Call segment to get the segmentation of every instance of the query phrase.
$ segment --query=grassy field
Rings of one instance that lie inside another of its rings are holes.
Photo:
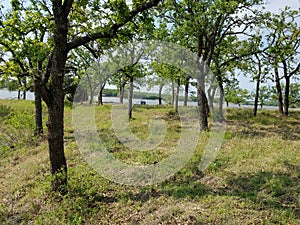
[[[177,174],[163,183],[144,187],[127,186],[110,181],[102,177],[85,161],[76,144],[72,124],[72,108],[66,107],[65,113],[65,150],[69,168],[68,173],[69,178],[68,193],[64,196],[50,191],[50,181],[48,153],[46,135],[36,138],[32,136],[34,125],[34,104],[30,101],[0,100],[0,224],[295,224],[299,224],[300,218],[300,112],[292,111],[290,117],[281,117],[274,111],[259,111],[258,117],[252,118],[250,109],[227,109],[227,128],[222,147],[215,161],[203,173],[197,170],[209,132],[199,134],[200,141],[190,162]],[[180,123],[170,107],[138,106],[134,108],[134,119],[130,123],[131,131],[143,140],[149,136],[148,123],[152,117],[166,120],[167,128],[165,139],[154,151],[135,151],[120,143],[114,133],[111,123],[111,106],[96,107],[97,130],[107,150],[116,158],[130,164],[150,164],[163,159],[170,155],[180,135]],[[46,120],[48,114],[45,110],[44,115]]]

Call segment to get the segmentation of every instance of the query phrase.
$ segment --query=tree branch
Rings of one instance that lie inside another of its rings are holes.
[[[88,43],[89,42],[99,39],[104,38],[110,38],[114,37],[117,33],[119,29],[132,20],[136,15],[153,7],[158,5],[162,0],[152,0],[150,1],[145,3],[138,6],[130,12],[128,16],[124,18],[123,22],[116,23],[111,26],[112,25],[108,25],[106,26],[110,26],[108,30],[108,31],[99,32],[91,34],[81,37],[75,39],[68,43],[67,51],[68,50],[69,51],[73,49]]]

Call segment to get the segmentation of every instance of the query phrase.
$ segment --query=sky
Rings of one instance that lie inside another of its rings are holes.
[[[293,9],[299,9],[300,7],[300,0],[269,0],[265,1],[269,4],[266,5],[266,8],[268,11],[277,12],[280,10],[278,9],[284,9],[286,5],[287,6],[291,7]]]

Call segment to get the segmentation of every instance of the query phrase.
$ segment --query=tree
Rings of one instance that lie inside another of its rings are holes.
[[[261,1],[227,1],[223,0],[211,1],[192,1],[188,0],[184,1],[167,1],[169,7],[165,17],[167,22],[173,25],[172,30],[172,35],[176,42],[188,48],[197,54],[197,61],[199,73],[198,77],[197,88],[198,107],[200,118],[200,130],[208,130],[208,120],[209,110],[208,101],[205,88],[207,79],[209,76],[209,68],[213,60],[214,54],[216,49],[227,36],[233,36],[239,34],[244,34],[247,29],[254,23],[255,15],[255,10],[251,9],[252,6],[257,4]],[[244,16],[236,16],[241,13]],[[218,79],[218,82],[222,82],[222,79]],[[248,14],[244,13],[246,12],[251,12]]]
[[[268,28],[269,32],[266,38],[270,47],[266,54],[270,62],[273,66],[274,70],[274,79],[278,97],[278,102],[279,112],[283,115],[288,116],[289,108],[290,104],[289,99],[291,78],[298,73],[299,75],[300,67],[299,59],[296,58],[299,54],[300,46],[300,30],[298,25],[295,19],[299,17],[299,10],[290,10],[289,8],[285,8],[285,10],[281,11],[279,15],[275,14],[267,13],[266,27]],[[285,80],[284,96],[282,92],[281,79]],[[280,74],[284,74],[281,77]]]
[[[158,98],[161,98],[161,90],[164,84],[171,82],[171,86],[172,98],[171,100],[172,106],[175,102],[174,106],[175,112],[178,113],[179,99],[179,95],[181,83],[182,83],[183,75],[182,71],[180,71],[180,65],[177,67],[170,65],[162,63],[153,62],[151,66],[153,69],[155,73],[159,78],[158,79],[160,87],[159,95],[160,97]],[[181,63],[183,62],[178,62]]]
[[[225,99],[227,107],[229,106],[229,102],[232,103],[236,104],[240,107],[241,107],[241,103],[244,103],[250,97],[249,92],[247,89],[243,89],[239,87],[239,82],[235,78],[234,82],[230,81],[227,83],[224,89]]]
[[[145,76],[146,75],[145,68],[143,64],[141,64],[141,59],[146,60],[148,54],[144,51],[143,46],[139,46],[140,43],[131,42],[133,43],[128,44],[125,46],[119,46],[122,48],[118,48],[116,52],[117,57],[112,57],[110,58],[114,61],[113,62],[109,64],[116,64],[116,72],[126,77],[125,80],[129,81],[128,100],[128,119],[132,119],[133,100],[134,80]]]
[[[52,0],[52,12],[49,10],[53,15],[55,29],[53,33],[53,37],[54,47],[49,57],[46,72],[40,82],[36,85],[36,89],[48,106],[49,118],[47,125],[48,129],[48,139],[50,159],[50,166],[53,177],[52,184],[52,190],[66,192],[67,176],[67,166],[64,151],[64,143],[63,139],[64,133],[64,93],[63,86],[66,64],[69,52],[74,49],[87,44],[98,39],[111,39],[120,37],[126,30],[126,25],[136,17],[140,13],[150,9],[158,4],[161,0],[153,0],[141,3],[133,1],[133,5],[131,10],[124,1],[112,1],[105,3],[92,1],[93,2],[84,1],[74,3],[74,0]],[[93,26],[81,26],[75,19],[70,12],[84,12],[80,16]],[[93,22],[96,16],[90,14],[89,9],[93,12],[102,12],[101,16],[106,18],[106,25],[100,20]],[[100,7],[105,7],[106,11],[100,10]],[[75,34],[78,31],[77,35],[72,37],[71,34]],[[86,30],[90,27],[94,28],[91,30]]]
[[[291,107],[297,108],[295,107],[300,107],[300,84],[298,83],[292,83],[290,87],[290,96],[289,94],[290,99],[289,99]]]
[[[152,68],[151,71],[152,71],[151,75],[148,79],[148,91],[153,88],[153,87],[158,86],[158,105],[162,105],[162,93],[163,89],[169,82],[164,78],[160,75],[159,74],[160,70],[159,69],[156,73],[155,67],[154,69],[152,64]]]
[[[30,6],[27,8],[18,1],[12,1],[12,5],[11,9],[5,13],[1,13],[2,17],[0,23],[1,30],[0,33],[1,38],[0,45],[2,47],[3,51],[7,53],[6,57],[2,58],[3,64],[1,69],[6,76],[6,79],[13,79],[14,76],[18,81],[19,86],[18,89],[19,93],[17,98],[20,98],[20,90],[23,89],[23,98],[26,99],[26,91],[33,89],[35,92],[35,119],[36,125],[35,134],[39,134],[43,132],[42,111],[42,104],[41,97],[35,90],[35,85],[41,78],[42,72],[45,66],[45,60],[51,48],[51,41],[47,40],[47,35],[49,35],[49,27],[45,27],[50,17],[44,15],[43,12],[44,2],[40,2],[32,1]]]

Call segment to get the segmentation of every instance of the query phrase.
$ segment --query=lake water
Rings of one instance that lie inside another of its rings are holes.
[[[18,93],[17,91],[9,91],[6,89],[1,89],[0,92],[0,99],[17,99]],[[137,99],[133,99],[133,104],[141,104],[141,101],[145,101],[147,105],[158,105],[158,100],[151,100]],[[103,102],[106,103],[119,103],[119,98],[117,97],[103,97]],[[27,92],[26,95],[26,99],[29,100],[34,100],[34,93],[32,92]],[[265,106],[262,108],[267,109],[278,109],[278,107],[274,106]],[[191,106],[195,106],[198,104],[195,102],[188,102],[188,105]],[[243,108],[251,108],[254,106],[250,105],[242,105]],[[237,105],[233,104],[229,104],[229,107],[235,108],[239,107]],[[128,103],[128,99],[124,98],[124,103]],[[183,102],[179,102],[180,107],[182,104],[183,106]],[[164,104],[166,104],[165,100],[161,102]],[[223,107],[226,108],[226,106]],[[298,110],[300,109],[295,109]]]
[[[18,95],[18,91],[9,91],[6,89],[1,89],[0,92],[0,99],[17,99]],[[32,92],[26,92],[26,99],[29,100],[34,100],[34,93]],[[22,98],[22,95],[21,96]]]
[[[17,91],[9,91],[6,89],[1,89],[0,92],[0,99],[17,99],[18,93]],[[158,105],[158,100],[139,99],[133,99],[133,104],[141,104],[141,101],[145,101],[147,105]],[[103,97],[103,102],[106,103],[119,103],[119,101],[120,101],[118,97]],[[26,100],[34,100],[34,93],[32,92],[27,92],[26,95]],[[193,102],[188,102],[189,107],[190,106],[193,106],[197,103]],[[128,103],[128,99],[124,98],[124,103]],[[166,104],[166,102],[162,100],[162,104]],[[179,105],[183,105],[183,102],[179,102]],[[95,100],[94,102],[96,102]],[[95,99],[96,101],[96,98]]]

